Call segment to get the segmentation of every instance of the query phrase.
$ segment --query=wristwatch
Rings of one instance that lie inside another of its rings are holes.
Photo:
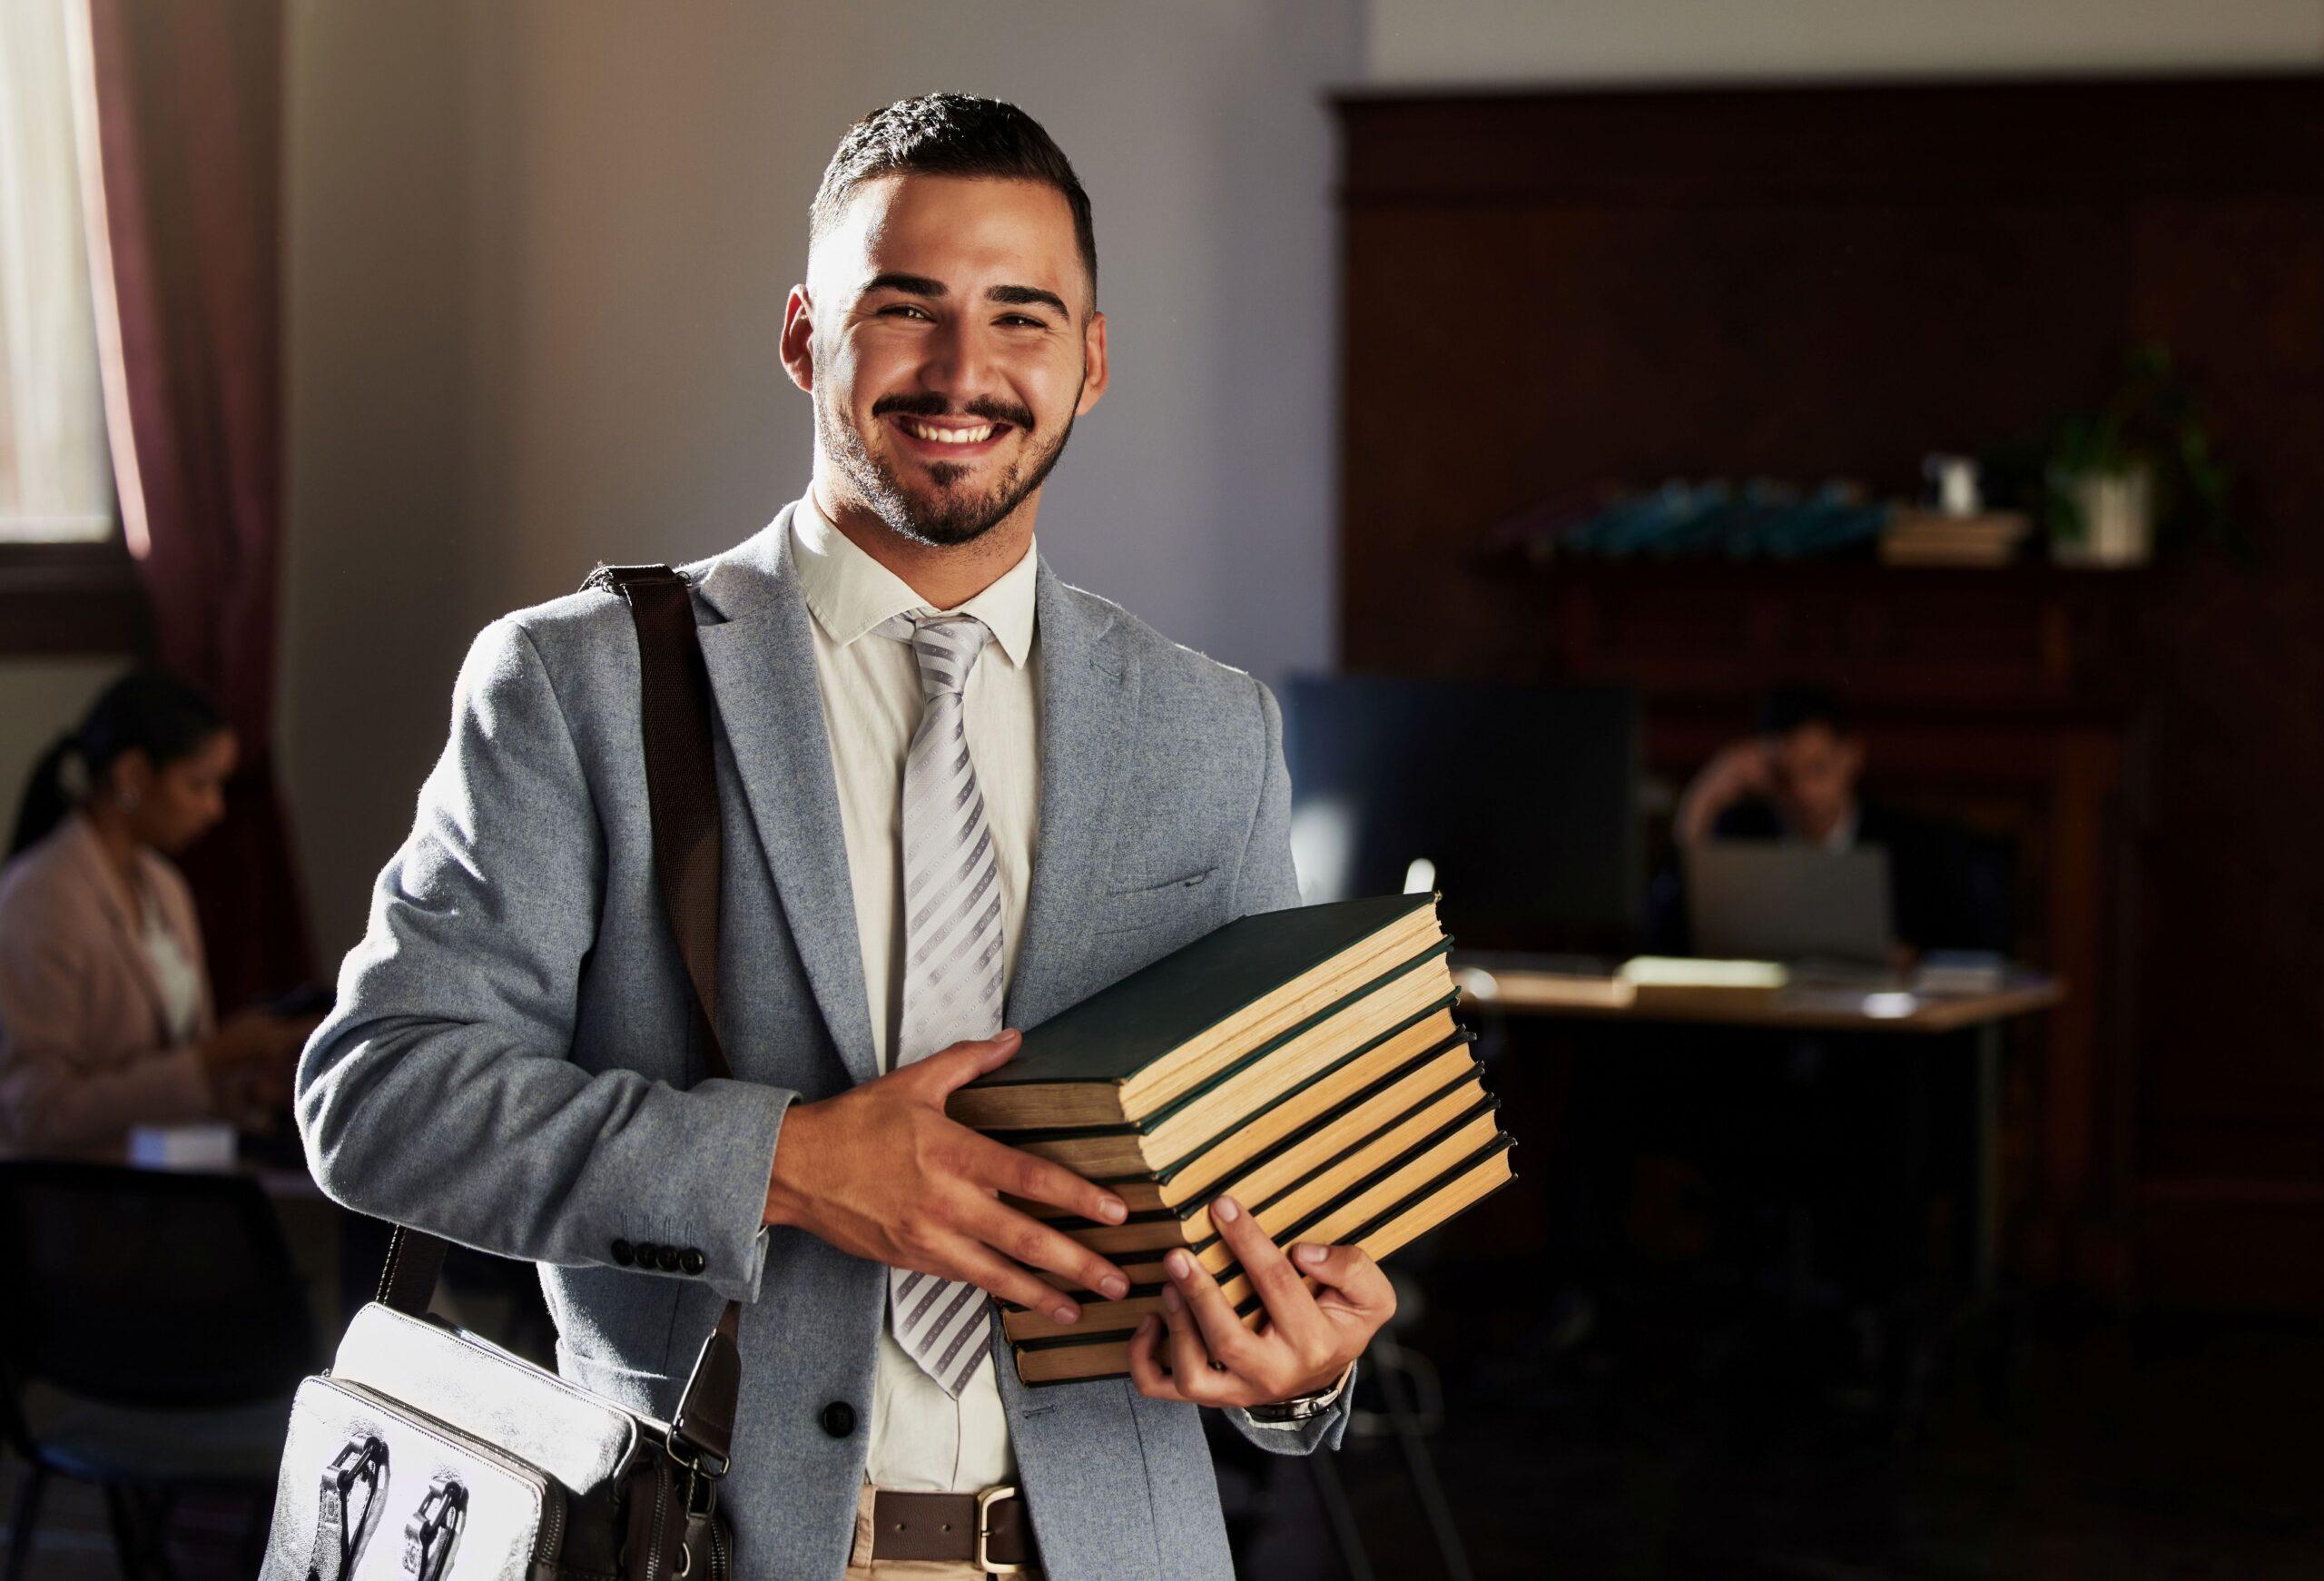
[[[1246,1414],[1255,1424],[1264,1427],[1281,1428],[1295,1428],[1326,1410],[1343,1396],[1354,1376],[1356,1364],[1351,1361],[1337,1381],[1328,1389],[1276,1402],[1246,1408]]]

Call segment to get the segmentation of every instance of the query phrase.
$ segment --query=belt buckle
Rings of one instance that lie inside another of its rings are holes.
[[[1026,1570],[1025,1565],[1000,1562],[990,1557],[988,1546],[990,1536],[990,1507],[1000,1500],[1019,1497],[1019,1490],[1013,1486],[1000,1486],[980,1491],[976,1495],[977,1526],[975,1561],[979,1567],[988,1574],[1016,1574]]]

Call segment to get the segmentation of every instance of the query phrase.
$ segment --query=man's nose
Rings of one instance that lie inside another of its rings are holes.
[[[950,398],[956,407],[972,397],[989,392],[990,360],[981,327],[970,319],[957,315],[950,318],[932,334],[925,340],[926,352],[921,371],[922,383],[929,389]]]

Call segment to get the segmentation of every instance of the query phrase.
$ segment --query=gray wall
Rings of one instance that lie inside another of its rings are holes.
[[[1367,0],[1364,46],[1368,74],[1376,81],[1401,84],[1526,83],[1634,80],[2160,71],[2312,65],[2324,59],[2324,0]]]
[[[0,855],[13,834],[21,792],[32,766],[63,732],[74,726],[104,685],[126,667],[126,660],[74,656],[11,659],[0,665]]]
[[[1116,376],[1107,400],[1082,423],[1044,499],[1042,548],[1067,576],[1118,599],[1178,639],[1270,677],[1330,659],[1334,301],[1325,87],[1356,75],[1354,0],[1090,4],[599,4],[305,3],[294,8],[289,57],[290,465],[283,711],[285,766],[321,951],[334,956],[358,932],[368,883],[409,823],[413,792],[443,736],[449,683],[469,633],[497,612],[569,590],[597,559],[686,558],[743,538],[804,486],[811,419],[773,357],[785,290],[803,271],[805,205],[840,131],[864,110],[907,94],[952,86],[1016,99],[1058,135],[1093,195]]]

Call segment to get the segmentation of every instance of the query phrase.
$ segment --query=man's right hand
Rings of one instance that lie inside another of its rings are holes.
[[[1773,754],[1765,739],[1755,737],[1732,744],[1718,753],[1687,787],[1680,799],[1673,822],[1674,835],[1682,845],[1708,841],[1721,814],[1747,797],[1774,795],[1777,786]]]
[[[764,1222],[802,1228],[843,1251],[881,1263],[970,1283],[1002,1299],[1069,1323],[1079,1317],[1078,1304],[1032,1270],[1045,1270],[1065,1284],[1120,1299],[1129,1286],[1121,1270],[1055,1229],[1000,1202],[1000,1193],[1051,1205],[1096,1221],[1118,1224],[1128,1216],[1121,1200],[1059,1166],[986,1138],[946,1117],[945,1100],[956,1088],[1004,1063],[1017,1051],[1020,1034],[1009,1028],[990,1040],[962,1042],[828,1100],[793,1103],[783,1120],[769,1185]]]

